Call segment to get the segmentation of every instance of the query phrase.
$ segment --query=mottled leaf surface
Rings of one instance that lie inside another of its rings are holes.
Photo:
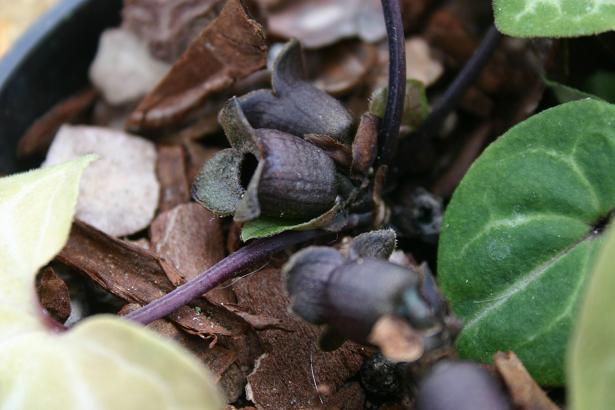
[[[438,257],[440,283],[455,312],[466,324],[458,340],[458,348],[463,356],[489,362],[494,352],[513,350],[540,384],[557,385],[564,383],[564,353],[578,303],[578,298],[600,242],[597,228],[615,207],[615,184],[609,183],[615,173],[615,106],[600,101],[587,99],[568,103],[545,111],[514,127],[488,148],[472,167],[457,189],[449,205],[442,228]]]
[[[615,2],[611,0],[494,0],[494,9],[496,25],[500,31],[507,35],[519,37],[571,37],[594,34],[615,29]]]
[[[569,405],[575,410],[607,410],[615,407],[615,391],[612,387],[615,382],[615,371],[613,365],[615,358],[615,323],[612,319],[611,313],[615,308],[615,299],[613,295],[615,288],[615,229],[610,228],[605,244],[598,257],[578,316],[574,336],[569,347],[568,366]]]
[[[159,338],[144,328],[110,316],[101,316],[85,320],[68,332],[58,333],[46,327],[34,290],[36,272],[61,250],[67,240],[76,205],[81,174],[94,157],[90,156],[59,165],[0,179],[0,316],[0,401],[2,408],[19,409],[186,409],[216,409],[222,407],[222,401],[206,370],[177,345]]]

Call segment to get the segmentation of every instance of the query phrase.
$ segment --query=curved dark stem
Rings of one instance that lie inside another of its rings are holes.
[[[380,125],[379,136],[379,140],[381,144],[380,165],[388,165],[390,164],[397,146],[402,114],[404,105],[406,76],[405,55],[405,40],[400,5],[398,0],[381,0],[387,29],[389,52],[389,73],[388,96],[383,120]]]
[[[482,69],[493,53],[501,38],[501,35],[493,24],[487,32],[479,46],[440,99],[434,106],[432,111],[418,131],[421,136],[426,137],[434,134],[438,132],[447,115],[453,111],[467,90],[476,80]]]
[[[272,255],[295,245],[319,238],[336,235],[335,233],[319,230],[312,230],[308,231],[296,231],[286,232],[272,237],[254,241],[228,256],[192,280],[182,285],[160,298],[139,309],[127,314],[126,318],[143,324],[147,324],[166,316],[241,272],[250,267],[265,260]],[[371,214],[351,215],[345,229],[350,229],[371,223]]]

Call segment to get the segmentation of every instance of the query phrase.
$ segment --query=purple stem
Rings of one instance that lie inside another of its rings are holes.
[[[404,106],[406,75],[405,46],[405,40],[400,5],[398,0],[381,0],[384,14],[388,37],[389,55],[389,73],[388,96],[384,117],[381,123],[379,135],[381,143],[381,148],[380,165],[390,165],[397,147],[402,114]]]
[[[166,316],[236,275],[254,265],[262,262],[272,255],[295,245],[312,240],[336,234],[320,230],[311,230],[309,231],[293,231],[285,232],[275,236],[254,241],[228,256],[195,278],[145,306],[128,314],[124,317],[140,323],[147,324]],[[371,214],[350,215],[349,221],[345,229],[350,229],[371,222]]]

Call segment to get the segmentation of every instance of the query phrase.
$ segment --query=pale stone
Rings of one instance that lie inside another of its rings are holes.
[[[60,163],[92,153],[100,157],[86,169],[82,177],[76,213],[77,218],[112,236],[123,236],[135,233],[148,227],[154,216],[158,204],[160,187],[155,172],[157,153],[153,143],[140,137],[130,135],[123,132],[93,126],[71,126],[65,125],[58,132],[49,150],[43,167]]]
[[[155,86],[170,69],[170,65],[154,58],[150,55],[147,45],[130,32],[122,29],[109,29],[102,34],[95,59],[90,68],[89,76],[92,82],[102,93],[106,101],[113,105],[120,105],[136,101],[152,90]]]

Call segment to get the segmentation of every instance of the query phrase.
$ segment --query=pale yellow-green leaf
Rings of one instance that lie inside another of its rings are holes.
[[[615,225],[609,228],[606,241],[594,266],[590,282],[586,291],[581,309],[576,321],[576,327],[573,338],[569,347],[567,384],[569,388],[569,402],[573,410],[611,410],[615,408],[615,333],[615,322],[612,315],[615,310]]]
[[[84,169],[95,157],[88,156],[81,159],[42,170],[37,170],[0,179],[0,335],[15,325],[22,327],[36,325],[34,314],[38,311],[33,290],[33,281],[38,269],[46,264],[62,249],[68,237],[78,195],[79,180]]]
[[[206,369],[193,357],[171,341],[165,340],[146,329],[113,316],[100,316],[87,319],[68,332],[56,333],[44,325],[34,290],[36,272],[59,252],[67,240],[77,199],[80,175],[92,158],[87,157],[68,163],[0,179],[0,296],[0,409],[67,409],[118,409],[218,409],[223,407],[223,400]]]

